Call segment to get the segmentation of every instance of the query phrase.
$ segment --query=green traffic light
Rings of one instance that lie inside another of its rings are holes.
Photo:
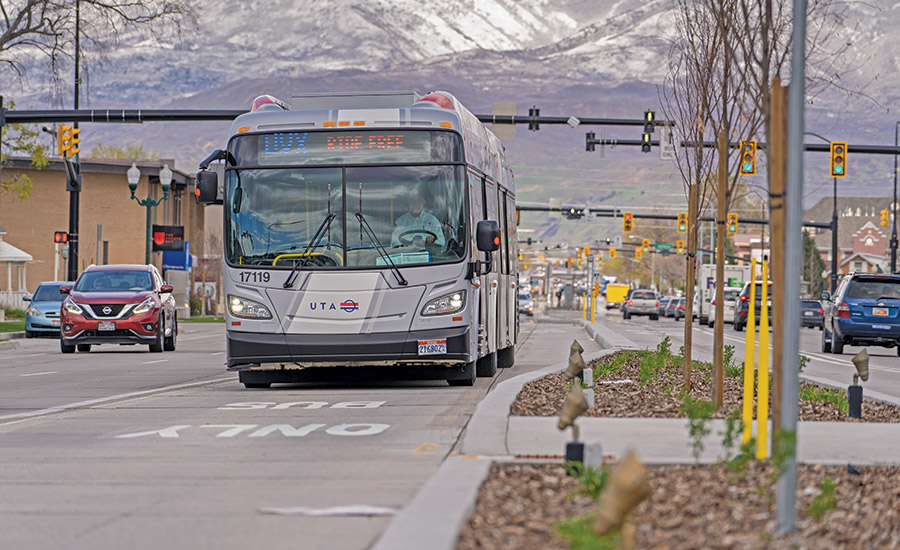
[[[839,174],[843,172],[843,168],[842,165],[835,165],[834,170],[834,172]]]
[[[753,163],[744,163],[743,167],[745,172],[751,172],[753,167],[752,164]]]

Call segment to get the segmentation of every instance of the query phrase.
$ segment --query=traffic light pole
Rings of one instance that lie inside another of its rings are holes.
[[[831,230],[832,236],[832,258],[831,281],[831,293],[835,291],[837,284],[838,254],[838,226],[837,203],[837,178],[833,177],[833,205],[832,226]]]
[[[895,151],[894,158],[894,170],[893,193],[893,201],[891,205],[892,225],[892,234],[890,243],[891,253],[891,274],[897,273],[897,250],[898,246],[896,210],[897,198],[897,183],[898,161],[897,155]],[[898,147],[898,129],[900,129],[900,120],[895,124],[895,147]]]
[[[67,281],[75,281],[78,276],[78,246],[79,208],[80,186],[77,180],[69,186],[70,191],[68,239],[69,249]],[[80,74],[79,70],[80,60],[80,0],[76,0],[75,43],[75,56],[74,109],[78,111],[79,107]],[[75,153],[74,164],[76,176],[80,174],[80,153]],[[72,127],[78,129],[77,120]],[[72,134],[77,136],[77,131]]]

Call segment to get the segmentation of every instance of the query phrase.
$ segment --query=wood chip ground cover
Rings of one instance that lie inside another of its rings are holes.
[[[679,396],[683,374],[678,356],[672,356],[657,371],[644,366],[644,382],[641,381],[643,357],[654,352],[620,351],[592,361],[587,367],[594,369],[595,404],[586,416],[680,418],[687,416],[681,412],[682,400]],[[566,383],[561,373],[554,373],[525,385],[510,408],[510,414],[517,416],[554,416],[559,413],[570,385]],[[831,402],[811,401],[800,399],[798,411],[800,421],[855,421]],[[742,376],[725,375],[723,407],[713,414],[713,418],[724,418],[742,405],[743,385]],[[694,399],[712,399],[714,385],[712,368],[707,364],[696,362],[691,374],[692,384],[690,394]],[[864,401],[862,407],[862,422],[900,422],[900,407],[873,401]],[[822,396],[824,389],[801,381],[801,392],[814,392]],[[840,392],[845,398],[846,390]]]
[[[797,533],[787,537],[775,537],[775,494],[772,465],[751,460],[745,471],[736,473],[726,465],[677,465],[648,467],[652,495],[637,507],[631,519],[636,528],[636,547],[644,549],[695,549],[699,548],[758,549],[865,549],[900,548],[900,466],[858,467],[860,475],[849,474],[848,468],[798,464]],[[569,549],[569,542],[557,536],[555,524],[592,513],[595,505],[591,499],[581,495],[570,497],[579,487],[579,482],[568,476],[561,464],[495,463],[480,490],[473,514],[460,533],[457,550],[491,549],[496,550]],[[835,485],[833,502],[821,507],[821,496],[826,478]],[[821,519],[816,519],[809,509],[818,496]]]

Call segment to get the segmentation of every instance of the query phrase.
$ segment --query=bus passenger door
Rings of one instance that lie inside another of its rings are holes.
[[[513,197],[507,193],[506,198],[506,241],[508,248],[507,258],[508,262],[509,283],[506,289],[508,299],[507,306],[507,312],[509,323],[510,345],[514,345],[518,338],[518,293],[519,289],[518,252],[515,202]]]
[[[482,287],[486,296],[485,323],[487,346],[488,353],[495,353],[498,348],[498,327],[499,323],[498,314],[498,299],[500,279],[500,262],[502,258],[501,251],[495,253],[491,272],[486,275]],[[499,221],[498,210],[498,196],[497,183],[483,178],[484,202],[484,219],[489,220]]]

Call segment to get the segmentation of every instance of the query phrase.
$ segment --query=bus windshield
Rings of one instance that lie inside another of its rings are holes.
[[[227,189],[225,243],[227,260],[230,264],[307,268],[384,267],[454,261],[465,257],[467,228],[465,210],[464,167],[451,165],[327,167],[228,169],[226,179]]]

